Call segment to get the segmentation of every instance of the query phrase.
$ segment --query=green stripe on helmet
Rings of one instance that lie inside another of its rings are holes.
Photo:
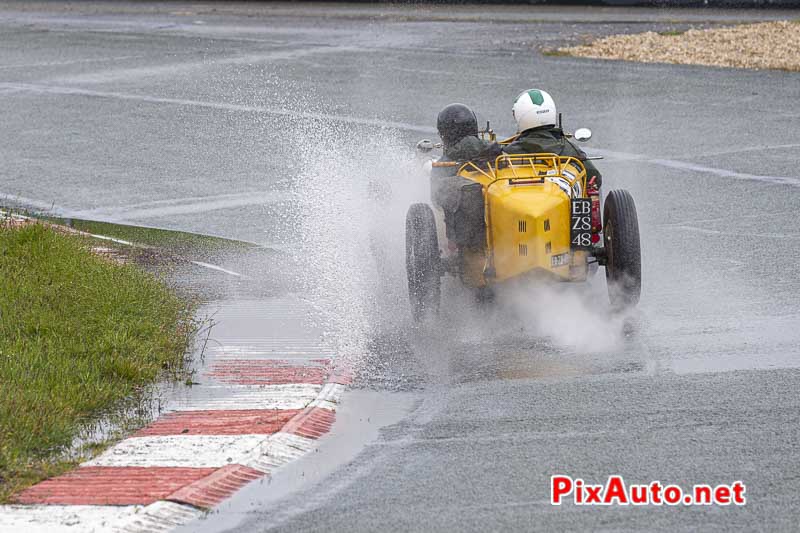
[[[540,90],[528,90],[528,94],[532,102],[536,105],[542,105],[544,102],[544,97]]]

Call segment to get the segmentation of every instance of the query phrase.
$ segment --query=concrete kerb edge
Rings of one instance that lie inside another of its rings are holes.
[[[322,409],[335,412],[339,402],[348,385],[352,382],[352,370],[348,364],[335,365],[318,395],[307,407],[293,417],[276,433],[265,436],[264,441],[249,454],[231,462],[231,466],[237,465],[260,472],[264,476],[268,476],[271,471],[298,458],[312,450],[315,439],[300,436],[293,433],[302,426],[315,410]],[[163,499],[148,505],[139,513],[129,518],[114,530],[120,533],[159,533],[169,531],[200,517],[214,507],[200,505],[196,498],[194,504],[181,501],[179,496],[192,488],[186,487]],[[202,487],[219,474],[215,472],[195,482],[191,486]],[[218,503],[230,496],[247,483],[243,483],[217,502]]]

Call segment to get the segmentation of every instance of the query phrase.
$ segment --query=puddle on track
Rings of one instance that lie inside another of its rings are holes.
[[[331,476],[337,469],[355,459],[364,448],[379,440],[381,429],[401,421],[412,410],[418,395],[411,393],[386,393],[352,390],[343,395],[341,403],[345,408],[337,412],[335,430],[320,439],[314,453],[309,453],[279,469],[261,481],[247,485],[234,498],[227,500],[204,517],[175,531],[187,533],[201,530],[205,532],[229,531],[247,517],[247,513],[255,508],[269,515],[273,526],[307,510],[303,508],[289,508],[280,502],[303,489],[312,492],[306,500],[309,506],[314,506],[319,499],[333,498],[341,486],[352,482],[352,478]]]

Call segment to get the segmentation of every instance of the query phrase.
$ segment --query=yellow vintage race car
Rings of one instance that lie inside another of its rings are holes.
[[[585,282],[593,270],[589,267],[593,262],[605,267],[610,303],[615,310],[638,303],[641,285],[640,239],[635,203],[626,190],[611,190],[601,207],[600,189],[587,181],[585,167],[579,159],[543,153],[502,155],[487,163],[432,163],[435,170],[436,166],[458,166],[456,175],[470,181],[460,188],[457,210],[445,214],[446,232],[437,227],[437,218],[431,205],[420,203],[411,205],[406,215],[406,267],[412,314],[416,320],[438,311],[441,294],[441,277],[446,274],[459,278],[464,285],[483,293],[498,284],[524,278],[565,282]],[[440,246],[441,234],[446,234],[448,255],[443,256]]]

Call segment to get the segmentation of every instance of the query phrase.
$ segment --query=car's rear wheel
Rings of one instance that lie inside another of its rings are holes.
[[[605,200],[603,233],[606,261],[606,277],[610,302],[613,308],[620,309],[634,305],[639,301],[641,290],[641,263],[640,240],[637,211],[632,196],[625,190],[614,190],[609,193]]]
[[[411,305],[412,315],[415,321],[422,321],[426,316],[438,314],[441,288],[440,254],[435,219],[432,209],[427,204],[413,204],[408,210],[406,220],[406,263],[409,297]]]
[[[491,287],[487,286],[483,286],[475,289],[474,292],[476,302],[480,305],[488,305],[492,304],[495,300],[495,293]]]

